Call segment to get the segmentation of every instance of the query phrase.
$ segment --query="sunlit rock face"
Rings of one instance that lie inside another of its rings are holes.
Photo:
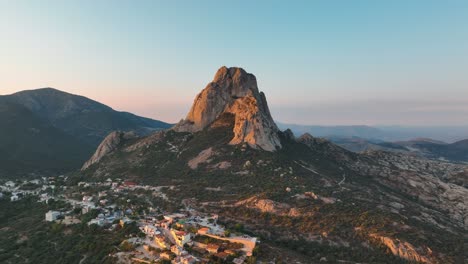
[[[180,132],[197,132],[209,126],[219,117],[224,113],[229,113],[235,115],[235,124],[233,129],[234,135],[229,144],[235,144],[246,143],[255,148],[260,148],[267,151],[272,151],[282,147],[278,135],[278,129],[271,116],[265,96],[262,92],[259,92],[255,76],[240,68],[232,67],[233,68],[222,67],[217,72],[213,81],[206,86],[197,96],[186,118],[174,127],[174,130]]]
[[[88,168],[92,165],[99,162],[103,157],[118,148],[122,141],[138,137],[132,132],[126,132],[114,131],[107,136],[101,143],[98,147],[96,151],[90,159],[83,165],[82,170],[86,170]]]

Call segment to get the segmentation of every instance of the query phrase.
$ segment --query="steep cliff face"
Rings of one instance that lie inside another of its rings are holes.
[[[212,82],[208,84],[204,90],[195,98],[193,105],[186,118],[174,127],[174,130],[180,132],[197,132],[209,126],[224,113],[229,113],[235,115],[235,124],[233,129],[234,135],[229,144],[235,144],[246,143],[255,148],[259,148],[269,151],[275,151],[277,147],[281,148],[281,144],[278,135],[278,129],[271,116],[265,96],[262,92],[259,92],[255,76],[246,72],[240,68],[232,68],[222,67],[217,72]]]
[[[96,151],[93,155],[83,166],[81,170],[85,170],[92,165],[98,162],[106,155],[117,149],[124,140],[132,139],[138,137],[134,133],[130,132],[126,132],[114,131],[107,136],[98,147]]]

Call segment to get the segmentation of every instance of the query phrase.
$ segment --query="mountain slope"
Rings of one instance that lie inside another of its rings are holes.
[[[5,97],[12,102],[22,105],[40,117],[48,121],[56,127],[73,136],[83,141],[96,146],[106,135],[115,130],[120,130],[127,131],[132,130],[143,135],[155,130],[168,128],[172,125],[160,121],[141,117],[125,112],[118,112],[105,105],[82,96],[75,95],[67,93],[51,88],[39,89],[19,92]]]
[[[2,127],[0,130],[0,176],[12,177],[33,172],[39,173],[58,172],[63,172],[71,170],[77,167],[92,152],[93,146],[89,144],[84,144],[75,138],[54,127],[49,123],[39,118],[30,111],[20,105],[8,102],[0,99],[0,123]]]
[[[51,88],[46,88],[37,90],[23,91],[10,95],[0,96],[0,177],[11,176],[11,177],[24,176],[31,173],[46,174],[54,174],[73,170],[79,168],[106,135],[115,130],[132,131],[141,135],[145,135],[153,131],[170,127],[167,123],[134,115],[130,113],[114,111],[112,108],[84,97],[70,94]]]
[[[468,140],[462,140],[450,144],[440,141],[429,139],[417,139],[406,141],[387,142],[375,140],[370,140],[354,137],[328,137],[332,142],[348,150],[355,152],[362,152],[372,150],[381,150],[406,153],[410,155],[414,155],[431,159],[447,160],[453,162],[468,162]]]
[[[202,128],[195,131],[162,131],[138,139],[119,136],[119,140],[108,139],[111,147],[106,151],[99,150],[93,158],[95,162],[86,164],[79,176],[104,180],[108,177],[118,177],[156,186],[170,186],[164,191],[169,200],[164,202],[177,206],[188,199],[199,209],[218,213],[224,223],[242,223],[247,230],[261,237],[262,242],[275,248],[286,248],[306,257],[313,263],[318,262],[324,257],[332,262],[339,260],[364,263],[404,263],[409,262],[432,263],[461,263],[464,258],[462,240],[468,221],[468,191],[462,180],[468,178],[468,167],[408,157],[404,155],[381,151],[359,154],[348,151],[323,139],[306,134],[296,139],[290,131],[276,132],[281,146],[274,151],[266,151],[247,142],[231,143],[236,133],[237,115],[245,116],[254,115],[248,107],[234,111],[223,111]],[[212,98],[219,105],[227,100]]]
[[[413,152],[418,152],[425,156],[430,158],[451,160],[452,161],[464,162],[468,162],[468,139],[459,141],[449,144],[442,142],[435,141],[429,140],[416,140],[401,142],[394,142],[399,145],[404,146]]]

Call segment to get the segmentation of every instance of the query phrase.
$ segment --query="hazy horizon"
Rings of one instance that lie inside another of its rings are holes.
[[[277,1],[269,1],[224,3],[215,1],[185,2],[127,1],[19,1],[0,1],[0,55],[4,61],[1,65],[0,94],[8,94],[37,87],[51,87],[71,93],[85,96],[110,106],[115,109],[174,123],[185,117],[197,93],[211,81],[217,69],[222,66],[238,66],[256,75],[260,91],[265,91],[274,120],[286,123],[313,125],[337,125],[468,126],[468,76],[465,72],[468,67],[468,3],[463,1],[397,1],[387,2],[365,1],[342,2],[326,1],[300,1],[293,4]]]

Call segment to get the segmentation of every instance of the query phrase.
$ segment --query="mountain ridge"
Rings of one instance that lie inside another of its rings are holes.
[[[156,130],[170,127],[172,125],[156,120],[137,116],[131,113],[115,111],[110,107],[85,97],[68,93],[52,88],[42,88],[38,89],[21,91],[13,94],[0,96],[0,105],[1,109],[0,120],[2,127],[0,134],[0,156],[6,157],[0,161],[0,176],[7,177],[15,177],[28,175],[32,173],[63,173],[79,168],[103,139],[114,130],[133,131],[141,135],[146,135]]]

